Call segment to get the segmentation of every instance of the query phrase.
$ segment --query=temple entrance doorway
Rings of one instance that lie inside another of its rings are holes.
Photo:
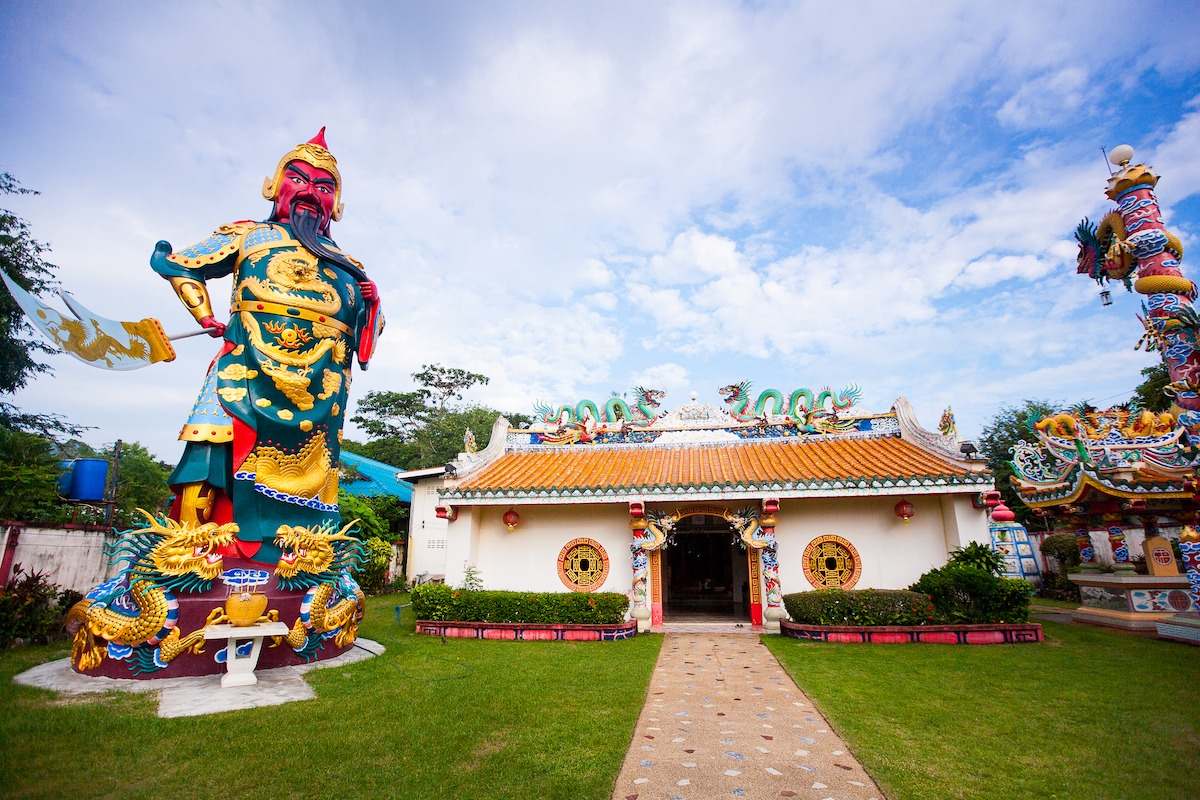
[[[749,585],[746,553],[736,544],[728,522],[718,517],[698,515],[682,519],[674,535],[674,543],[665,549],[663,555],[664,621],[678,622],[687,621],[749,621]]]

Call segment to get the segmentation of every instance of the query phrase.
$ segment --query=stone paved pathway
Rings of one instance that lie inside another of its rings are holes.
[[[650,690],[613,793],[613,800],[703,800],[728,797],[763,798],[791,797],[818,800],[882,800],[883,794],[823,718],[756,636],[719,633],[667,633],[651,681]]]

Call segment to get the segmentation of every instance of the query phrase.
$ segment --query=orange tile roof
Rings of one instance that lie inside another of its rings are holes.
[[[972,484],[991,481],[991,474],[971,471],[896,437],[813,438],[702,445],[575,446],[522,449],[506,452],[457,484],[445,487],[446,499],[483,499],[489,497],[548,496],[583,493],[600,496],[653,488],[697,490],[755,486],[802,489],[872,488],[890,485]]]

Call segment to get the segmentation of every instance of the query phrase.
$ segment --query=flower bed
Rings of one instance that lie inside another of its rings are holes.
[[[1043,641],[1043,632],[1040,623],[1006,623],[984,624],[861,626],[801,624],[781,621],[781,632],[784,636],[811,641],[846,643],[894,644],[899,643],[978,644],[1009,644],[1039,642]]]
[[[611,624],[559,624],[439,621],[417,620],[415,632],[429,635],[462,638],[529,641],[615,641],[634,637],[637,632],[637,620]]]

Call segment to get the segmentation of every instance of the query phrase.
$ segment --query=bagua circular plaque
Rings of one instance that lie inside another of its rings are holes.
[[[856,584],[861,574],[861,562],[858,550],[847,540],[837,535],[826,535],[818,537],[810,542],[803,553],[803,571],[806,578],[811,585],[819,589],[833,588],[850,589]]]
[[[595,541],[587,538],[578,538],[565,545],[560,552],[557,561],[560,580],[573,591],[594,591],[603,584],[609,572],[610,564],[608,556],[602,545]]]

